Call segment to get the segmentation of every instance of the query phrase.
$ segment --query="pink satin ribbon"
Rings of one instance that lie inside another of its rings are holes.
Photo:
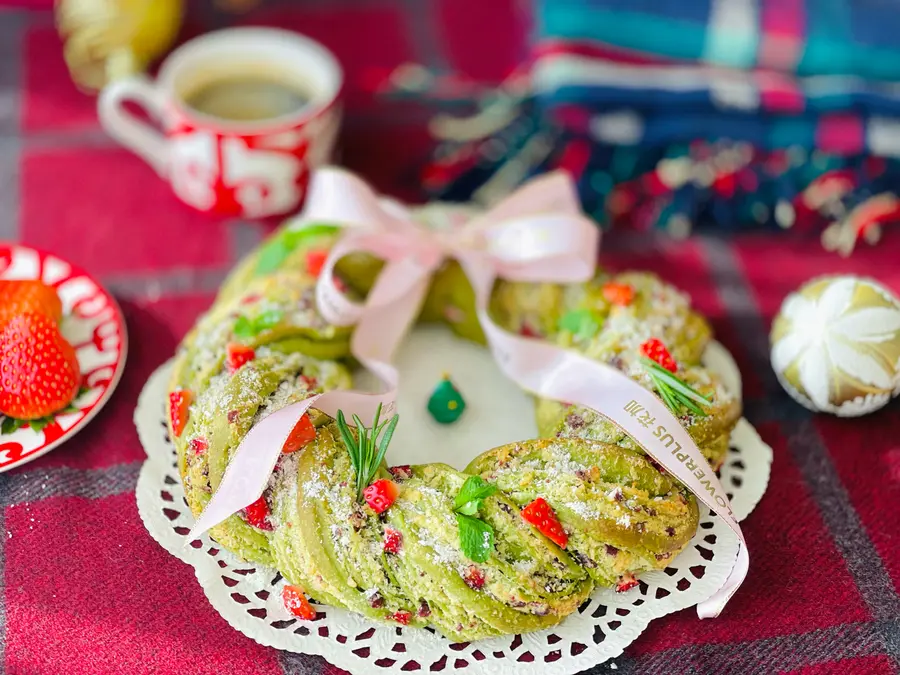
[[[383,381],[384,391],[380,395],[338,390],[314,396],[269,415],[250,430],[236,450],[218,488],[188,536],[188,542],[261,497],[286,439],[300,417],[312,406],[334,417],[338,409],[371,420],[379,402],[390,412],[394,408],[399,377],[391,358],[420,311],[432,275],[448,257],[458,259],[474,290],[477,315],[494,358],[506,376],[536,396],[574,403],[600,412],[640,444],[651,457],[682,482],[735,532],[741,542],[736,561],[722,588],[697,607],[700,618],[716,617],[743,581],[749,568],[749,557],[741,529],[732,514],[726,493],[693,440],[665,405],[654,394],[614,368],[540,340],[510,334],[491,321],[487,308],[496,278],[524,282],[568,283],[585,281],[593,277],[599,236],[596,226],[582,215],[572,183],[563,173],[549,174],[531,181],[495,207],[457,229],[436,232],[416,223],[406,208],[376,195],[363,181],[340,169],[321,169],[313,177],[300,223],[329,223],[345,227],[345,233],[329,254],[316,288],[319,311],[333,325],[356,325],[350,348],[356,358]],[[350,301],[338,290],[333,274],[336,261],[357,250],[385,259],[385,266],[363,305]]]

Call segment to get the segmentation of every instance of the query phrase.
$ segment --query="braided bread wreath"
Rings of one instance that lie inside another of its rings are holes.
[[[627,590],[640,572],[661,569],[690,542],[699,524],[695,496],[651,461],[633,440],[596,412],[538,399],[535,409],[541,438],[498,447],[478,456],[462,473],[444,464],[379,468],[374,478],[390,480],[397,490],[392,505],[381,513],[358,501],[353,464],[334,419],[311,408],[306,442],[299,451],[282,454],[262,499],[210,530],[214,540],[244,559],[276,568],[289,582],[323,603],[352,610],[376,621],[435,628],[455,642],[537,630],[557,624],[579,607],[597,585]],[[179,348],[169,389],[168,418],[188,505],[197,517],[221,481],[229,459],[247,432],[266,415],[321,391],[351,387],[350,329],[327,324],[316,310],[314,286],[323,259],[338,237],[338,228],[316,224],[299,230],[284,228],[247,257],[227,279],[211,309],[201,317]],[[619,368],[647,388],[655,386],[638,362],[641,347],[650,337],[662,341],[677,364],[677,375],[711,400],[706,416],[683,414],[679,418],[713,468],[719,468],[727,451],[729,436],[741,413],[740,404],[699,361],[712,333],[707,321],[691,309],[687,297],[650,274],[634,272],[611,276],[601,271],[587,284],[564,285],[497,282],[490,307],[494,320],[510,331],[539,336]],[[460,336],[483,343],[469,284],[457,263],[447,262],[435,277],[420,316],[422,322],[445,321]],[[461,549],[453,502],[469,476],[478,476],[499,489],[480,504],[479,516],[495,531],[494,544],[484,562],[472,562]],[[351,295],[363,296],[381,269],[380,260],[354,253],[337,263],[337,277]],[[561,523],[565,536],[548,538],[522,516],[520,510],[542,497]],[[567,316],[591,317],[586,325],[572,326]],[[308,608],[301,594],[292,601]]]

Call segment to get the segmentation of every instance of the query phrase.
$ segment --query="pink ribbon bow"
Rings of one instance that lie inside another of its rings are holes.
[[[319,311],[333,325],[356,325],[351,342],[351,353],[384,383],[384,391],[378,394],[336,390],[313,396],[269,415],[250,430],[236,450],[218,488],[188,536],[188,542],[261,497],[286,439],[301,416],[312,406],[334,417],[338,409],[371,420],[379,402],[391,413],[396,401],[398,374],[391,362],[394,352],[413,323],[424,300],[431,277],[448,257],[458,260],[474,290],[477,316],[493,355],[504,374],[533,395],[592,408],[609,418],[728,524],[740,540],[739,552],[731,573],[717,593],[697,607],[701,618],[717,616],[745,578],[750,564],[746,544],[722,486],[687,432],[657,396],[614,368],[537,339],[510,334],[492,322],[488,314],[489,300],[496,278],[524,282],[568,283],[585,281],[593,277],[599,236],[596,226],[582,215],[573,185],[564,173],[552,173],[531,181],[496,206],[457,229],[437,232],[415,222],[406,208],[376,195],[363,181],[340,169],[320,169],[313,177],[300,224],[327,223],[344,227],[346,232],[331,251],[321,273],[316,290]],[[349,301],[337,288],[333,274],[336,261],[357,250],[370,253],[387,261],[364,305]],[[633,412],[644,409],[658,421],[646,426]]]

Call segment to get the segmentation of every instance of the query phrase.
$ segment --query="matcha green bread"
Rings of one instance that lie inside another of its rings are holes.
[[[558,623],[577,609],[598,586],[627,590],[642,572],[665,568],[695,535],[699,516],[695,498],[614,425],[595,412],[540,399],[536,409],[541,437],[483,452],[462,472],[443,464],[388,468],[384,461],[361,479],[385,492],[380,503],[362,497],[350,448],[364,441],[356,430],[312,408],[300,425],[300,440],[288,442],[261,499],[209,531],[214,540],[246,560],[270,566],[318,602],[348,609],[378,622],[434,627],[453,641],[538,630]],[[269,414],[315,393],[351,387],[350,329],[330,326],[315,308],[315,285],[320,268],[338,233],[335,227],[317,225],[299,230],[282,230],[249,255],[225,282],[215,302],[185,338],[176,355],[168,399],[169,425],[188,504],[199,515],[220,483],[232,455],[250,429]],[[616,367],[652,391],[657,386],[643,359],[650,338],[665,344],[672,362],[666,367],[708,400],[701,411],[674,411],[713,465],[720,463],[741,406],[699,362],[712,331],[681,294],[652,275],[634,273],[611,276],[602,272],[591,282],[570,285],[497,283],[490,305],[495,320],[509,330],[541,337]],[[458,265],[450,262],[437,272],[419,320],[447,322],[458,334],[482,342],[470,288]],[[349,294],[364,298],[382,264],[366,255],[352,255],[337,264],[337,280]],[[461,506],[458,499],[473,485],[483,487],[485,494]],[[491,536],[472,543],[472,520]]]

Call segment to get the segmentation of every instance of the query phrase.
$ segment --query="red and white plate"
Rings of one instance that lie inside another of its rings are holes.
[[[0,473],[30,461],[50,451],[81,430],[104,406],[120,380],[127,354],[127,336],[125,322],[120,309],[111,295],[93,278],[83,270],[53,255],[21,245],[0,244],[0,279],[37,279],[55,288],[62,303],[64,315],[61,325],[61,333],[75,348],[82,375],[82,390],[69,408],[57,414],[51,422],[42,428],[23,427],[9,433],[0,433]]]

